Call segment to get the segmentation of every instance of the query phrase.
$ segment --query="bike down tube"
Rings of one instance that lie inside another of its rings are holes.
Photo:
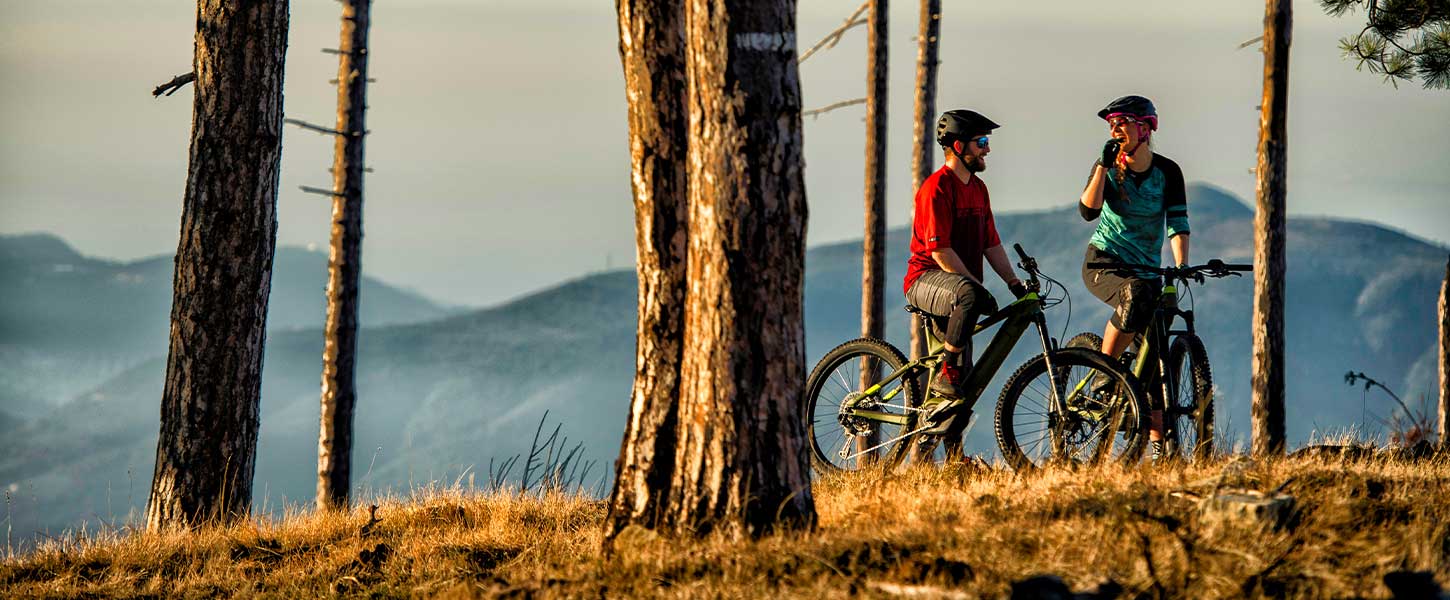
[[[1030,293],[991,317],[981,322],[974,333],[981,331],[1003,320],[1003,325],[989,343],[973,367],[964,386],[966,403],[954,410],[970,410],[976,403],[992,378],[1004,362],[1028,326],[1042,314],[1037,294]]]

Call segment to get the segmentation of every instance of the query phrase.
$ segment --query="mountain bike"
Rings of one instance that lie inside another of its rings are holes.
[[[1092,262],[1087,267],[1106,269],[1123,276],[1161,279],[1163,284],[1153,317],[1145,331],[1122,356],[1120,362],[1128,368],[1148,392],[1152,410],[1163,410],[1164,433],[1163,456],[1202,461],[1212,455],[1214,439],[1214,410],[1212,376],[1205,346],[1195,331],[1193,309],[1181,310],[1178,306],[1178,282],[1188,291],[1190,282],[1203,283],[1205,278],[1236,276],[1252,270],[1252,265],[1230,264],[1214,259],[1202,265],[1179,268],[1175,267],[1160,268],[1114,262]],[[1095,333],[1080,333],[1069,340],[1065,346],[1101,350],[1102,338]],[[1173,329],[1175,318],[1182,318],[1185,329]]]
[[[1100,352],[1084,348],[1059,348],[1048,332],[1044,310],[1057,301],[1042,294],[1037,263],[1018,245],[1013,245],[1022,261],[1018,266],[1028,274],[1027,294],[976,324],[973,335],[1001,322],[999,329],[960,386],[967,392],[962,398],[923,397],[921,390],[944,358],[943,345],[936,331],[940,317],[922,318],[929,354],[909,362],[898,349],[881,339],[860,338],[841,344],[820,359],[807,381],[806,424],[810,435],[813,463],[819,472],[849,471],[871,466],[894,468],[915,448],[959,440],[972,421],[972,408],[1027,328],[1036,326],[1043,351],[1018,368],[1006,382],[998,400],[995,423],[997,441],[1004,457],[1015,469],[1028,469],[1054,461],[1089,463],[1137,457],[1146,442],[1147,404],[1137,382],[1121,365]],[[1090,389],[1086,382],[1101,379],[1111,383]]]

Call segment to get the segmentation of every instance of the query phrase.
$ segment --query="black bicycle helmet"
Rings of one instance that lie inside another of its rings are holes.
[[[1111,116],[1117,114],[1125,114],[1141,118],[1149,122],[1152,129],[1156,130],[1158,123],[1156,108],[1151,100],[1145,97],[1136,95],[1130,95],[1115,99],[1097,113],[1098,117],[1106,120]]]
[[[945,147],[950,146],[954,140],[966,141],[975,136],[990,134],[992,130],[1001,126],[975,111],[963,109],[957,109],[943,113],[937,122],[936,138],[938,145]]]

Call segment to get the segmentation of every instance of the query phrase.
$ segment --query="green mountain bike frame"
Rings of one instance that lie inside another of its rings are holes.
[[[952,400],[928,397],[921,407],[908,408],[908,413],[901,414],[872,410],[868,407],[880,402],[890,402],[904,390],[903,379],[909,377],[920,377],[931,372],[943,359],[944,343],[932,333],[931,316],[911,306],[906,309],[923,316],[923,328],[928,344],[929,355],[908,362],[856,396],[842,403],[840,410],[842,416],[901,426],[906,432],[901,435],[852,452],[849,444],[841,450],[841,459],[853,459],[918,434],[961,434],[970,419],[960,417],[970,414],[981,395],[1027,329],[1036,325],[1050,377],[1056,377],[1051,363],[1051,352],[1057,344],[1048,334],[1035,259],[1028,257],[1019,245],[1015,247],[1023,261],[1019,266],[1029,274],[1027,294],[978,323],[972,332],[974,336],[999,323],[1001,327],[976,361],[962,386],[965,391],[964,398]],[[1065,387],[1052,378],[1051,402],[1053,411],[1065,410],[1065,399],[1057,392]],[[1087,381],[1075,385],[1074,391],[1081,390]],[[925,425],[919,416],[927,417]]]

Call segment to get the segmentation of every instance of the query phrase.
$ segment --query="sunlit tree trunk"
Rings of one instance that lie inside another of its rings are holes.
[[[670,529],[700,532],[715,530],[757,533],[776,528],[813,524],[815,518],[803,415],[804,335],[802,305],[804,249],[807,212],[802,174],[801,99],[795,51],[795,3],[791,0],[690,0],[687,6],[687,71],[689,111],[689,226],[685,342],[681,379],[678,445],[669,501],[661,520]]]
[[[1255,455],[1282,454],[1285,444],[1285,366],[1284,362],[1285,248],[1287,142],[1286,127],[1288,99],[1289,56],[1292,24],[1292,0],[1266,0],[1263,46],[1264,58],[1264,78],[1257,174],[1258,180],[1255,225],[1255,276],[1252,377],[1252,445]]]
[[[870,0],[869,16],[866,121],[866,140],[864,209],[864,230],[861,310],[863,337],[884,338],[883,297],[886,230],[885,169],[887,146],[888,62],[888,0]],[[862,358],[860,389],[864,389],[876,383],[877,365],[870,359]],[[874,433],[858,440],[858,450],[866,450],[878,444],[879,435]],[[863,456],[868,461],[875,457],[875,452]]]
[[[342,0],[336,132],[333,174],[332,221],[324,340],[318,468],[317,497],[319,509],[345,509],[349,506],[350,473],[356,386],[355,375],[361,264],[362,220],[368,34],[371,0]]]
[[[935,141],[934,123],[937,111],[935,103],[938,59],[938,41],[941,13],[940,0],[920,0],[919,30],[917,42],[916,82],[914,104],[912,160],[911,167],[913,197],[924,181],[934,170],[934,157],[938,147]],[[927,343],[922,330],[926,320],[914,313],[909,315],[910,335],[910,357],[914,360],[927,355]],[[915,203],[911,202],[911,216],[914,222]],[[924,379],[920,382],[921,389],[925,389],[926,383]],[[926,448],[913,447],[913,460],[917,450]]]
[[[246,514],[251,505],[267,308],[276,237],[276,202],[281,151],[282,89],[288,22],[288,0],[201,0],[197,6],[194,59],[195,97],[188,172],[175,267],[169,350],[161,407],[156,461],[147,510],[147,525],[153,529],[230,519]]]
[[[621,59],[624,71],[629,120],[631,167],[635,216],[638,285],[636,351],[636,367],[630,411],[616,467],[616,482],[610,497],[607,536],[611,538],[629,524],[657,527],[662,506],[670,494],[676,449],[679,370],[683,346],[688,211],[686,154],[688,125],[686,109],[684,6],[671,0],[619,0],[617,4]]]
[[[1439,442],[1442,449],[1450,449],[1450,261],[1447,261],[1446,274],[1441,287],[1438,306],[1439,325],[1438,362],[1439,387],[1438,402],[1438,430]]]

